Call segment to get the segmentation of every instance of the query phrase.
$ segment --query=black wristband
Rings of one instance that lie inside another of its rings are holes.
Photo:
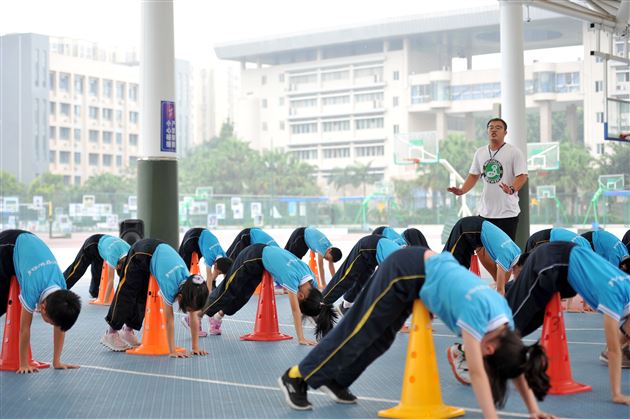
[[[513,186],[509,186],[510,191],[511,189],[511,194],[517,193],[516,192]]]

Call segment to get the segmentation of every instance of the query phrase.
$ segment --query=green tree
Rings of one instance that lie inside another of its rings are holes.
[[[234,128],[233,124],[230,120],[229,118],[222,124],[219,136],[220,139],[225,139],[234,138]]]
[[[39,195],[43,196],[44,201],[52,202],[54,206],[61,207],[66,207],[71,202],[77,202],[80,197],[80,190],[70,185],[66,184],[62,175],[56,175],[48,172],[39,176],[32,181],[29,187],[29,193],[31,196],[35,195]]]
[[[136,188],[136,182],[128,177],[122,176],[118,176],[108,173],[91,176],[80,189],[81,195],[95,195],[96,199],[96,203],[110,203],[114,211],[118,212],[122,210],[124,204],[128,203],[128,196],[135,194]]]
[[[624,182],[627,190],[630,186],[630,144],[618,142],[610,142],[605,145],[610,151],[600,157],[598,161],[598,174],[603,175],[624,174]]]
[[[17,180],[13,175],[9,173],[4,171],[0,171],[0,196],[17,196],[22,198],[25,197],[26,191],[26,186],[22,183]]]
[[[327,183],[333,186],[337,191],[342,190],[342,196],[346,197],[346,187],[351,185],[352,181],[347,167],[338,167],[331,170],[327,179]]]
[[[247,182],[249,190],[265,194],[286,195],[318,195],[322,193],[317,183],[315,168],[307,163],[295,159],[293,155],[279,150],[265,150],[258,155],[253,163],[256,169],[256,174]]]
[[[367,196],[367,185],[376,183],[380,179],[380,175],[373,173],[371,166],[372,162],[371,161],[367,163],[356,162],[352,165],[347,168],[347,172],[348,180],[349,184],[355,188],[362,187],[362,193],[364,197]]]

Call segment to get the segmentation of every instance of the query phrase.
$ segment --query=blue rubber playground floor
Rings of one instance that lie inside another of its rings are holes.
[[[211,336],[201,339],[201,345],[209,352],[208,356],[186,359],[140,356],[111,352],[99,344],[99,340],[106,327],[104,319],[107,307],[87,304],[87,277],[75,287],[84,300],[83,310],[76,325],[67,333],[63,356],[64,362],[81,364],[81,369],[68,371],[44,370],[36,374],[23,376],[8,372],[0,372],[0,417],[81,418],[303,418],[376,417],[378,411],[395,405],[399,399],[407,349],[408,334],[399,334],[391,349],[369,367],[351,389],[360,398],[357,405],[337,405],[319,391],[309,391],[309,398],[314,407],[313,412],[295,412],[286,406],[276,381],[285,369],[301,360],[310,348],[296,344],[295,340],[276,342],[243,342],[238,337],[252,331],[257,301],[256,296],[236,315],[225,319],[222,336]],[[585,418],[630,418],[630,409],[610,402],[607,367],[597,359],[603,347],[603,335],[601,314],[566,314],[566,322],[574,379],[593,386],[593,392],[569,396],[550,396],[541,405],[543,409],[562,417]],[[434,322],[434,339],[437,355],[444,402],[466,408],[466,417],[481,417],[471,388],[459,384],[452,376],[445,354],[446,348],[456,339],[439,320]],[[32,349],[35,360],[52,360],[52,329],[36,315],[32,329]],[[294,335],[287,295],[280,295],[277,300],[281,332]],[[502,417],[527,417],[526,410],[515,390],[502,413]],[[176,321],[176,336],[178,345],[190,348],[190,334]],[[630,394],[630,371],[623,371],[623,390]]]

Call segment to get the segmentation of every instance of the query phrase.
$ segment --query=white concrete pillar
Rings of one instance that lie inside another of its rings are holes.
[[[552,139],[552,116],[551,101],[539,101],[539,114],[540,126],[539,128],[540,142],[545,142],[558,141],[561,139]]]
[[[444,109],[438,109],[436,112],[435,123],[438,139],[441,140],[446,139],[448,134],[447,119],[446,113]]]

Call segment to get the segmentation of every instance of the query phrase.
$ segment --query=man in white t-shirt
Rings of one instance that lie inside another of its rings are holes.
[[[451,187],[447,190],[458,196],[466,193],[474,187],[481,176],[484,180],[482,195],[478,208],[479,215],[494,224],[506,233],[514,241],[518,224],[518,216],[520,212],[518,192],[527,183],[527,165],[523,154],[515,147],[504,140],[507,133],[507,125],[505,121],[499,118],[494,118],[487,122],[487,129],[489,144],[476,150],[472,164],[467,177],[461,188]]]

